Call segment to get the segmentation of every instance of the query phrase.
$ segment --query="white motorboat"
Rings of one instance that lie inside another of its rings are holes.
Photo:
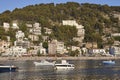
[[[41,60],[41,62],[35,62],[37,61],[34,62],[35,66],[54,66],[55,62],[49,62],[45,60]]]
[[[109,60],[105,61],[103,61],[103,64],[115,64],[115,61]]]
[[[61,63],[56,63],[55,65],[55,69],[59,70],[63,70],[66,69],[70,70],[75,68],[74,65],[75,64],[69,64],[66,60],[62,60]]]

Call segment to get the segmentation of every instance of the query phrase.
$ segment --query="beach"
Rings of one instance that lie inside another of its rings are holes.
[[[112,57],[0,57],[0,61],[7,61],[11,60],[20,61],[33,60],[41,60],[45,59],[50,60],[61,60],[65,59],[66,60],[109,60],[120,59],[120,57],[114,56]]]

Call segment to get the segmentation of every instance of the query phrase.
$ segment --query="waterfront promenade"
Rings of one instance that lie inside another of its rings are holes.
[[[120,59],[120,57],[113,56],[115,57],[0,57],[0,61],[10,61],[8,60],[20,61],[33,60],[41,60],[45,59],[50,60],[63,60],[61,59],[70,60],[109,60]]]

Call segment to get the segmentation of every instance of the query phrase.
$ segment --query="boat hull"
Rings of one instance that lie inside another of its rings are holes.
[[[12,66],[0,66],[0,72],[13,72],[17,71],[18,67]]]
[[[115,64],[115,61],[103,61],[103,64],[111,65]]]
[[[34,62],[35,66],[54,66],[54,63],[53,62],[49,63],[51,62]]]
[[[69,64],[66,60],[62,60],[61,63],[57,64],[55,64],[55,69],[60,70],[70,70],[74,69],[74,65],[73,64]]]

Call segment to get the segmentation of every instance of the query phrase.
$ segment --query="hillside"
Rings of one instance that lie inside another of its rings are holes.
[[[114,14],[120,14],[120,6],[111,6],[105,5],[91,4],[87,3],[81,4],[74,2],[68,2],[66,3],[56,4],[52,3],[46,4],[42,4],[30,5],[20,9],[17,8],[11,12],[7,10],[1,14],[0,15],[0,25],[4,24],[3,23],[3,22],[7,22],[11,23],[13,20],[17,20],[20,21],[25,22],[25,23],[29,21],[29,23],[37,22],[41,23],[41,25],[52,29],[55,26],[59,26],[63,19],[64,20],[75,20],[80,24],[84,26],[85,26],[85,30],[86,32],[84,42],[91,42],[96,41],[97,43],[102,45],[104,41],[102,39],[103,36],[108,37],[110,36],[110,33],[114,33],[115,32],[120,33],[120,23],[119,19],[114,17]],[[112,38],[106,43],[112,44],[111,41],[112,43],[114,39]]]

